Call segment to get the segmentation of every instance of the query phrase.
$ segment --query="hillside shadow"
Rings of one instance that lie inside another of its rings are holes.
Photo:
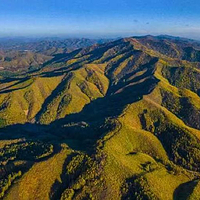
[[[194,180],[193,180],[182,184],[177,187],[174,192],[173,197],[174,200],[185,200],[189,199],[190,196],[198,183],[198,179]]]
[[[44,134],[47,138],[53,137],[47,132],[47,126],[38,124],[24,123],[26,124],[17,124],[9,125],[3,128],[0,128],[0,140],[9,140],[20,139],[20,138],[37,140],[38,139],[43,138]]]
[[[54,55],[54,58],[46,62],[41,66],[44,67],[50,64],[62,62],[65,62],[71,59],[79,53],[82,49],[79,49],[75,50],[69,53],[63,53]]]

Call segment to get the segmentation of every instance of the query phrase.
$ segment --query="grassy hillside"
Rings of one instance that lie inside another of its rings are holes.
[[[0,169],[3,173],[0,179],[1,197],[8,199],[68,199],[82,200],[87,199],[103,199],[107,200],[128,199],[157,199],[161,200],[200,199],[199,185],[200,173],[200,85],[199,44],[194,41],[161,36],[157,37],[147,36],[141,37],[127,38],[99,45],[95,45],[68,53],[61,54],[48,61],[43,67],[35,71],[7,78],[2,77],[0,85]]]

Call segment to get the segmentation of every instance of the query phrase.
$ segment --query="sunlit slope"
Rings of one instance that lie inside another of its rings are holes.
[[[51,95],[44,104],[42,109],[38,116],[38,120],[42,123],[47,124],[59,118],[63,118],[67,115],[80,112],[85,105],[98,98],[102,98],[106,94],[109,84],[108,78],[104,75],[105,65],[95,64],[88,64],[77,70],[69,72],[61,83]]]
[[[36,77],[28,78],[14,82],[13,83],[12,85],[6,86],[2,86],[0,98],[1,105],[0,112],[1,119],[4,120],[4,124],[24,123],[29,121],[33,121],[34,123],[34,118],[35,116],[40,110],[45,100],[52,92],[62,80],[63,76],[60,76],[56,77],[50,77],[52,78],[44,77]]]
[[[65,148],[63,148],[59,153],[53,156],[49,159],[33,165],[25,175],[21,177],[21,178],[13,187],[5,198],[6,199],[17,199],[22,200],[33,199],[48,199],[56,195],[56,189],[58,189],[58,186],[62,184],[63,181],[62,172],[64,169],[66,160],[68,156],[71,152]]]
[[[89,64],[78,70],[72,71],[69,73],[57,76],[49,77],[31,77],[17,81],[13,81],[13,84],[9,83],[2,84],[1,94],[0,98],[1,104],[1,117],[5,124],[32,122],[36,119],[42,123],[47,124],[57,119],[65,117],[66,114],[75,113],[81,111],[84,105],[97,98],[102,97],[106,94],[108,88],[109,82],[108,78],[104,75],[105,65]]]

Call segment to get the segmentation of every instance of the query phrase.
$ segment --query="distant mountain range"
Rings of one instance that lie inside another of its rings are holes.
[[[70,199],[81,200],[85,199],[126,200],[131,199],[144,200],[200,199],[200,42],[193,40],[163,35],[165,36],[148,36],[124,38],[112,41],[79,39],[74,40],[29,42],[19,45],[10,45],[10,49],[4,46],[0,54],[0,64],[2,68],[0,80],[0,160],[0,196],[5,199]]]
[[[97,40],[93,39],[60,39],[52,38],[40,39],[12,38],[4,39],[0,39],[0,73],[3,69],[5,71],[18,72],[36,69],[49,60],[53,58],[57,54],[63,54],[77,49],[84,48],[88,46],[91,46],[95,44],[102,44],[111,40],[105,39],[101,39]]]

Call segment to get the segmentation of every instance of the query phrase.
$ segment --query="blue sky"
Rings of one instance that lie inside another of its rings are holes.
[[[159,34],[168,34],[200,39],[200,4],[198,0],[30,0],[0,0],[0,36],[59,36],[82,37],[119,37],[136,35]]]

